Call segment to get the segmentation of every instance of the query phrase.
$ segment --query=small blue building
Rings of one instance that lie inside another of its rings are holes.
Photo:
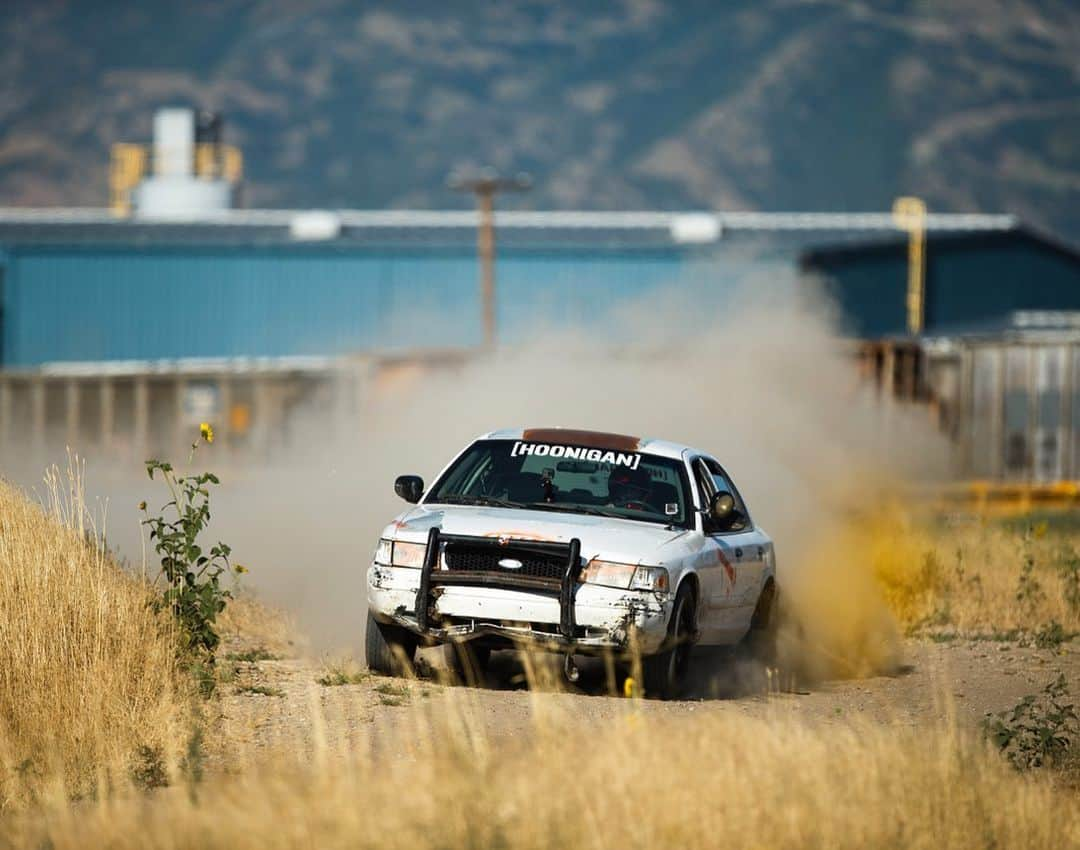
[[[1002,323],[1012,312],[1040,310],[1080,310],[1080,250],[1022,226],[998,231],[929,233],[926,248],[924,328],[927,334],[941,335]],[[823,279],[842,310],[851,336],[873,339],[906,333],[908,242],[902,238],[892,239],[814,248],[803,253],[799,263],[804,274]]]

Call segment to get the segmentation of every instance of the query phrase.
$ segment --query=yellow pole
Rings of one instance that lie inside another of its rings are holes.
[[[894,202],[892,210],[894,222],[898,228],[907,231],[909,235],[908,256],[908,281],[906,302],[908,332],[914,335],[921,333],[924,327],[925,313],[925,231],[926,205],[921,199],[914,197],[900,197]]]

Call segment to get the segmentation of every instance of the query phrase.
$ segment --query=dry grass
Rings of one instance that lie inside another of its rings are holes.
[[[1044,522],[1014,527],[975,520],[953,527],[937,523],[917,523],[894,512],[870,522],[868,543],[875,575],[882,586],[887,603],[908,630],[947,627],[966,634],[992,634],[1016,630],[1034,635],[1056,621],[1067,633],[1080,632],[1080,557],[1073,534],[1050,531]]]
[[[638,713],[633,699],[600,733],[546,694],[534,695],[533,725],[512,741],[485,737],[468,691],[454,688],[396,709],[391,742],[360,731],[330,745],[317,716],[313,745],[298,742],[266,761],[238,746],[230,775],[213,775],[194,788],[176,785],[176,763],[187,737],[187,703],[168,622],[151,613],[147,587],[118,569],[88,533],[76,475],[65,499],[54,482],[51,515],[0,482],[0,790],[7,810],[0,820],[0,847],[229,848],[302,846],[403,848],[500,846],[505,848],[758,846],[774,848],[898,846],[913,848],[1078,846],[1080,811],[1075,795],[1045,775],[1019,775],[983,743],[950,725],[918,730],[847,722],[810,724],[786,717],[763,720],[703,710],[694,717]],[[896,512],[862,518],[803,557],[800,575],[785,588],[799,618],[799,649],[828,672],[855,674],[894,663],[903,629],[944,621],[966,630],[1035,629],[1054,619],[1068,629],[1080,629],[1061,565],[1072,557],[1068,538],[976,526],[957,530],[914,523]],[[242,599],[222,625],[254,644],[284,651],[292,638],[287,622],[252,600]],[[148,796],[130,776],[133,754],[143,747],[158,750],[172,788]],[[1027,561],[1028,596],[1016,597]],[[70,798],[94,790],[94,800],[76,804]],[[322,689],[312,682],[313,706]]]
[[[314,753],[296,753],[202,787],[196,796],[178,791],[157,796],[151,806],[132,796],[113,797],[79,811],[62,801],[10,823],[0,845],[15,847],[209,848],[370,847],[382,850],[452,847],[554,848],[705,847],[833,848],[858,847],[952,848],[981,847],[1037,848],[1074,846],[1080,838],[1080,815],[1075,798],[1042,779],[1021,776],[980,745],[945,729],[909,731],[867,726],[810,726],[788,720],[763,721],[725,713],[676,720],[637,714],[632,704],[601,733],[587,733],[574,718],[541,712],[536,724],[512,744],[471,734],[467,700],[452,696],[423,702],[416,728],[400,727],[392,748],[402,757],[380,757],[364,742],[346,754],[316,744]]]
[[[182,748],[185,697],[176,659],[175,640],[168,619],[151,611],[149,587],[118,568],[105,551],[83,503],[77,465],[71,467],[66,481],[50,476],[45,509],[5,482],[0,481],[0,809],[22,804],[54,785],[75,796],[125,777],[139,752],[167,766]]]

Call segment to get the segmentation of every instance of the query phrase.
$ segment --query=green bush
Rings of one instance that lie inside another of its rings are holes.
[[[1080,724],[1073,704],[1068,702],[1070,694],[1066,678],[1063,674],[1044,688],[1041,697],[1029,694],[1010,710],[996,715],[988,715],[984,723],[984,730],[988,737],[1017,769],[1061,766],[1080,733]]]
[[[244,568],[230,564],[231,547],[218,541],[205,552],[198,539],[210,522],[210,486],[220,484],[219,479],[210,472],[189,476],[178,476],[170,463],[152,459],[145,462],[148,476],[153,481],[158,473],[169,489],[171,498],[155,516],[147,513],[145,501],[140,506],[146,516],[141,523],[150,528],[150,538],[160,559],[159,581],[163,579],[166,586],[158,603],[160,607],[170,610],[181,627],[184,651],[212,666],[221,639],[216,628],[217,617],[224,609],[232,593],[222,585],[222,575],[231,571],[243,572]],[[201,430],[201,438],[209,444],[213,439],[213,431],[205,424]],[[200,444],[192,443],[189,464]]]

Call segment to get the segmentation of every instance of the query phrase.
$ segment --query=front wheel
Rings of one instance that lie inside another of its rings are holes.
[[[385,675],[398,676],[405,674],[411,668],[418,642],[416,636],[400,626],[382,623],[375,619],[369,609],[365,638],[365,653],[367,666],[374,672]]]
[[[673,609],[668,632],[667,647],[663,652],[642,659],[642,670],[645,695],[665,699],[671,699],[678,696],[689,668],[690,655],[695,628],[694,621],[694,599],[692,591],[685,584],[679,589]]]

